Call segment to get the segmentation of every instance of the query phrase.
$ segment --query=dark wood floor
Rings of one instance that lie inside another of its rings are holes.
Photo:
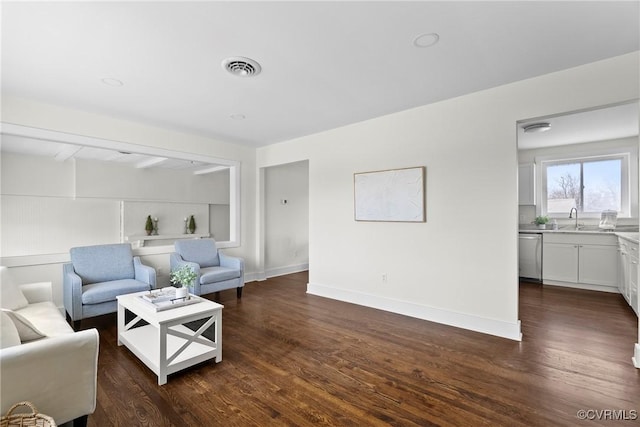
[[[300,273],[247,284],[241,301],[236,300],[234,290],[220,293],[223,309],[223,362],[205,363],[170,376],[167,385],[157,386],[157,378],[124,347],[117,347],[115,316],[110,315],[83,322],[82,328],[97,327],[100,333],[100,344],[97,409],[89,418],[89,426],[309,426],[313,425],[340,426],[515,426],[638,425],[639,421],[578,420],[578,410],[624,410],[627,419],[640,409],[640,371],[633,367],[630,360],[637,337],[637,318],[619,295],[551,287],[521,283],[520,312],[524,341],[516,342],[322,298],[306,295],[307,273]]]

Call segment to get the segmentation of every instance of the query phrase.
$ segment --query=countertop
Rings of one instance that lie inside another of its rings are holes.
[[[631,228],[628,231],[623,229],[611,231],[603,231],[598,229],[588,228],[577,230],[570,228],[561,228],[557,230],[546,229],[542,230],[534,226],[522,226],[518,229],[520,233],[533,233],[542,234],[551,233],[555,234],[559,233],[574,234],[612,234],[635,243],[640,243],[640,234],[637,230],[637,228]]]

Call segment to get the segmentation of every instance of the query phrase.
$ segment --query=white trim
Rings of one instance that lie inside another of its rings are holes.
[[[7,267],[22,267],[65,263],[70,261],[70,257],[69,253],[54,253],[52,254],[44,254],[17,256],[0,257],[0,265]],[[170,254],[175,251],[173,245],[158,246],[142,247],[138,248],[132,247],[132,252],[134,256],[142,256]],[[220,249],[235,247],[231,242],[216,242],[216,246]]]
[[[640,369],[640,343],[636,343],[634,347],[634,355],[632,358],[633,363],[636,368]]]
[[[267,269],[265,273],[266,278],[270,278],[298,272],[306,271],[310,268],[308,263],[303,263],[303,264]]]
[[[22,267],[65,263],[70,261],[69,253],[57,253],[53,254],[48,254],[30,255],[20,256],[0,257],[0,264],[5,267]]]
[[[597,285],[592,284],[576,283],[543,280],[543,285],[563,287],[579,289],[596,291],[612,293],[620,293],[618,288],[613,286]]]
[[[313,295],[324,297],[382,310],[456,327],[518,341],[522,341],[521,325],[519,319],[516,323],[512,323],[449,311],[405,301],[397,300],[354,291],[337,288],[315,283],[307,283],[307,293]]]

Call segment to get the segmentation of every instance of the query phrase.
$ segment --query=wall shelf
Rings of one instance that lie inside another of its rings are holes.
[[[124,240],[130,242],[136,242],[138,247],[144,247],[146,241],[161,240],[195,239],[207,238],[211,235],[208,233],[203,233],[201,234],[196,233],[192,234],[176,234],[154,235],[139,235],[125,236]]]

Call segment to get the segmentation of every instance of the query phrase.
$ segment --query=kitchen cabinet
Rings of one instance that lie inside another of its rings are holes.
[[[618,286],[620,292],[627,302],[634,310],[638,315],[638,265],[639,257],[638,244],[623,238],[619,238],[619,242],[618,269],[619,273]]]
[[[519,165],[518,184],[519,205],[536,205],[535,188],[535,163],[524,163]]]
[[[634,310],[637,316],[639,315],[638,311],[640,307],[638,303],[638,258],[630,258],[629,271],[629,303]]]
[[[543,283],[550,284],[573,284],[583,288],[617,292],[618,282],[618,248],[616,236],[612,235],[585,235],[569,233],[545,233],[543,241]]]
[[[543,280],[553,280],[574,283],[578,283],[578,265],[579,261],[577,244],[551,243],[543,242]]]

